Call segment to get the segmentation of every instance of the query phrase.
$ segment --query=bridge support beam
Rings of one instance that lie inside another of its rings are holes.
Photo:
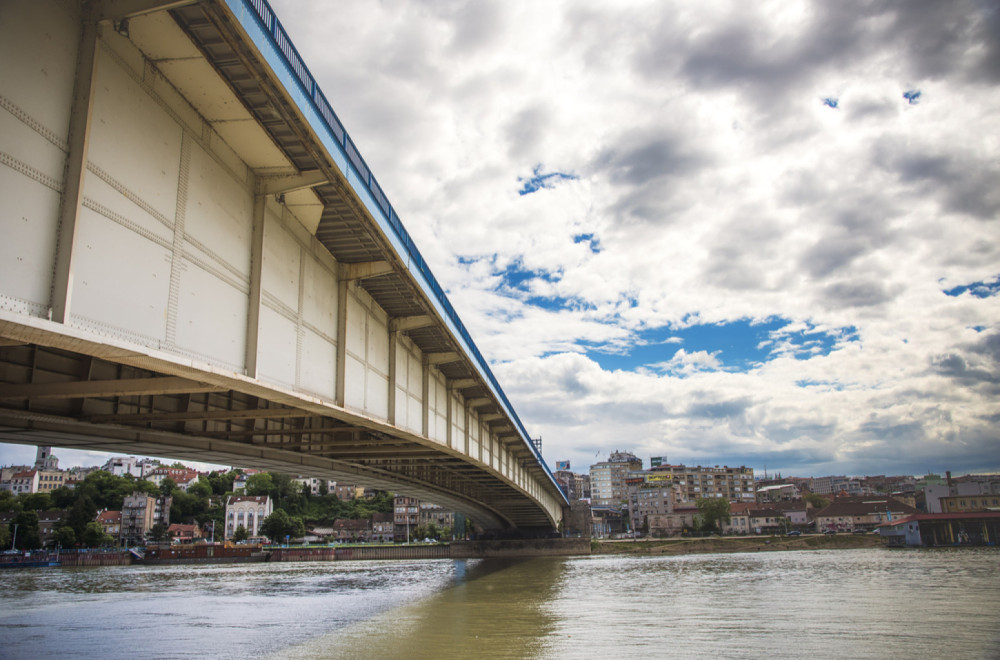
[[[98,23],[89,17],[85,17],[79,45],[69,130],[69,150],[64,171],[63,192],[59,213],[58,235],[51,305],[52,320],[63,324],[69,320],[73,285],[73,262],[78,222],[83,196],[83,186],[88,156],[92,112],[94,99],[98,41]]]
[[[254,195],[251,244],[250,287],[247,320],[245,369],[248,377],[257,379],[258,375],[258,368],[260,317],[262,297],[262,288],[264,228],[266,203],[266,197],[262,194]]]

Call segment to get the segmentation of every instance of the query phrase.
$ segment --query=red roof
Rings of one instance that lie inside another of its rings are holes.
[[[122,515],[121,511],[107,511],[101,511],[97,518],[97,522],[108,524],[121,522]]]

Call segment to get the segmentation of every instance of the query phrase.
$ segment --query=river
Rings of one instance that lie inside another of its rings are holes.
[[[1000,551],[987,548],[952,550],[838,550],[673,556],[605,556],[519,560],[448,560],[6,570],[0,573],[0,658],[269,658],[280,660],[331,658],[936,658],[1000,658]]]

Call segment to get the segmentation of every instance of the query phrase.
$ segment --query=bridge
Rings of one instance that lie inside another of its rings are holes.
[[[0,4],[0,192],[0,441],[150,455],[253,467],[356,483],[411,495],[463,513],[481,528],[549,531],[558,526],[567,503],[535,445],[383,191],[266,0],[34,0]]]

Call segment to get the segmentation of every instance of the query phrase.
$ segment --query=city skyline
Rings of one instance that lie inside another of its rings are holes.
[[[888,464],[884,469],[866,473],[831,472],[823,474],[785,473],[780,470],[774,470],[765,465],[724,464],[720,462],[709,462],[702,464],[669,460],[669,456],[656,456],[640,455],[623,447],[608,450],[584,466],[570,462],[569,471],[587,475],[591,466],[608,460],[610,455],[617,452],[632,453],[642,461],[642,470],[651,469],[651,458],[663,458],[663,465],[676,465],[683,464],[689,467],[726,467],[730,468],[747,467],[754,471],[755,481],[779,475],[783,478],[818,478],[828,476],[864,477],[869,476],[907,476],[920,477],[930,475],[944,476],[948,471],[955,477],[971,474],[993,474],[998,470],[957,470],[947,466],[913,473],[894,470]],[[132,456],[139,458],[154,458],[167,465],[178,462],[201,472],[243,467],[199,462],[160,456],[158,457],[110,452],[76,450],[65,448],[53,447],[52,453],[59,461],[61,470],[77,467],[99,467],[113,457]],[[0,443],[0,467],[15,465],[34,466],[37,446]],[[556,473],[559,461],[547,461],[550,470]]]

